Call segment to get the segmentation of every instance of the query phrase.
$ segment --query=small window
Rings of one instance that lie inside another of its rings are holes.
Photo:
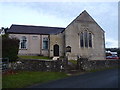
[[[34,40],[37,40],[38,36],[32,36],[33,41]]]
[[[48,38],[43,38],[43,49],[48,49]]]
[[[24,36],[23,35],[20,41],[20,48],[22,49],[26,49],[27,47],[27,38]]]

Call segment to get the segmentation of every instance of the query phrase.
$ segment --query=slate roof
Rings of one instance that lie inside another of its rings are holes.
[[[42,34],[46,35],[51,34],[57,34],[62,32],[66,29],[65,28],[53,27],[37,26],[23,25],[17,25],[13,24],[7,32],[9,33],[20,34]]]

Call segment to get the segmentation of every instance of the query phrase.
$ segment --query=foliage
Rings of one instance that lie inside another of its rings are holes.
[[[7,33],[8,27],[6,28],[2,27],[1,29],[4,30],[5,34]]]
[[[106,53],[106,56],[111,56],[113,54],[109,53]]]
[[[49,57],[41,56],[18,56],[19,58],[26,59],[51,59]]]
[[[117,52],[119,49],[120,51],[120,48],[106,48],[106,51]]]
[[[10,35],[6,34],[2,36],[2,58],[9,58],[10,63],[11,62],[16,60],[17,58],[17,56],[19,48],[19,40],[15,38],[9,38],[9,36]]]
[[[106,51],[117,52],[117,54],[120,58],[120,48],[106,48]]]
[[[3,77],[3,81],[2,82],[3,88],[23,88],[29,86],[33,84],[40,83],[42,83],[54,80],[64,78],[68,76],[64,73],[60,72],[27,72],[23,71],[25,72],[19,72],[15,74],[11,75],[4,75]]]
[[[120,50],[117,51],[118,57],[120,57]]]

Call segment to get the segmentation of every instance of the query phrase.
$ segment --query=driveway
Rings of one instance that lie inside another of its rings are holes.
[[[118,69],[112,69],[110,70],[100,71],[96,72],[88,73],[81,75],[69,77],[62,79],[50,82],[43,84],[39,84],[28,87],[29,88],[118,88],[118,74],[119,76],[118,71]],[[119,77],[120,79],[120,76]]]

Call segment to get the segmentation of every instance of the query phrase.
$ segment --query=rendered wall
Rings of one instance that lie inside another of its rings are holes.
[[[19,50],[18,54],[21,55],[41,55],[48,56],[48,50],[43,50],[42,47],[42,38],[44,37],[48,37],[48,35],[41,35],[27,34],[9,34],[10,37],[15,37],[19,39],[21,39],[22,36],[25,36],[27,39],[27,49],[19,49]]]

